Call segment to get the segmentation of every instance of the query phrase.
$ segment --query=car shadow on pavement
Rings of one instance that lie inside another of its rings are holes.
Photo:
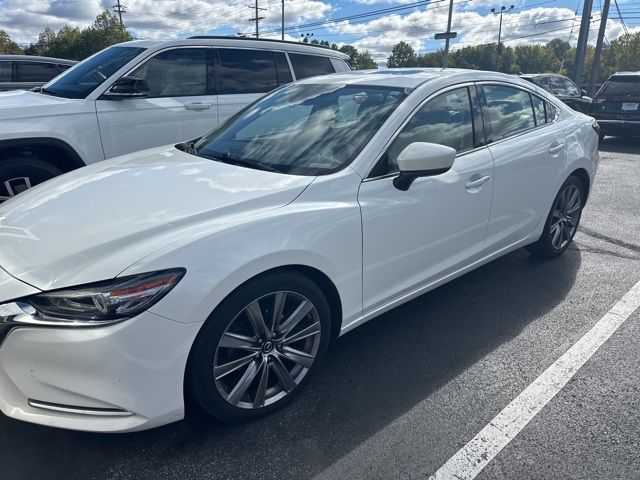
[[[129,434],[94,434],[45,428],[4,418],[0,419],[0,443],[3,478],[118,478],[178,478],[182,479],[199,478],[308,478],[329,466],[495,349],[519,334],[522,329],[562,302],[571,288],[581,264],[580,250],[572,248],[559,258],[548,261],[537,260],[523,250],[516,251],[375,319],[337,340],[329,352],[326,362],[308,387],[287,407],[262,419],[238,424],[224,424],[196,412],[181,422],[148,431]]]

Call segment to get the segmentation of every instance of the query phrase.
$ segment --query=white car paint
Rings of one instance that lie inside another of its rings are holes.
[[[306,80],[301,83],[323,83],[402,86],[411,92],[348,167],[332,174],[315,177],[285,175],[212,162],[166,147],[129,155],[73,172],[30,190],[0,206],[0,309],[16,308],[13,301],[24,295],[118,277],[180,267],[188,272],[174,289],[146,312],[113,326],[71,329],[22,326],[11,331],[0,348],[0,409],[8,416],[46,425],[93,431],[129,431],[151,428],[183,417],[182,389],[186,362],[193,341],[204,321],[228,294],[255,275],[280,266],[300,265],[320,271],[330,279],[339,294],[342,316],[339,328],[341,334],[388,310],[497,257],[537,240],[557,191],[573,170],[584,169],[592,181],[598,166],[597,137],[590,118],[563,106],[553,97],[528,82],[504,74],[459,70],[416,69],[381,72],[354,72]],[[451,170],[440,175],[416,179],[407,192],[393,187],[393,175],[371,179],[368,172],[407,119],[421,104],[448,87],[482,81],[508,83],[538,95],[559,108],[558,120],[535,130],[458,155]],[[28,405],[27,398],[58,404],[98,408],[118,408],[132,415],[112,417],[46,410]],[[560,139],[566,141],[560,155],[547,151]],[[478,187],[467,187],[477,176],[490,178]]]
[[[264,94],[205,95],[189,97],[167,97],[143,99],[107,99],[101,96],[117,80],[131,72],[160,52],[188,47],[208,49],[217,48],[237,48],[278,52],[304,54],[330,58],[336,72],[348,70],[348,56],[337,51],[298,43],[215,37],[210,39],[152,40],[139,40],[116,45],[144,48],[145,50],[109,77],[83,99],[64,98],[26,91],[0,92],[0,148],[5,142],[38,138],[53,139],[65,143],[78,157],[76,161],[87,165],[106,159],[149,148],[193,139],[205,133],[215,126]],[[56,78],[62,78],[74,69],[69,69]],[[290,67],[292,78],[296,79],[294,70]]]

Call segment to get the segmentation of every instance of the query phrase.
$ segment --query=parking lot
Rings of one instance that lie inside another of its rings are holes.
[[[115,435],[93,434],[51,429],[0,417],[1,479],[35,478],[96,479],[313,478],[354,479],[429,478],[549,366],[589,331],[639,279],[640,256],[640,141],[609,138],[602,144],[600,169],[573,246],[560,258],[550,261],[535,260],[521,249],[384,315],[337,340],[315,380],[288,407],[265,418],[242,424],[223,424],[196,413],[181,422],[142,433]],[[490,479],[551,479],[640,478],[640,415],[640,311],[636,311],[523,430],[492,460],[477,478]]]

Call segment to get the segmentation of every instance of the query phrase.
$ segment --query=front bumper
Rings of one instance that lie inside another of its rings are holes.
[[[149,312],[144,312],[136,317],[111,326],[83,328],[15,326],[5,338],[0,348],[0,410],[9,417],[49,426],[99,432],[121,432],[143,430],[182,419],[184,415],[183,380],[189,351],[201,324],[185,324],[176,322]]]

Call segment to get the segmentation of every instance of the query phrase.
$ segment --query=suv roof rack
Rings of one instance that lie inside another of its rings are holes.
[[[260,38],[245,37],[233,36],[197,35],[193,36],[187,37],[187,39],[210,39],[233,40],[242,40],[259,41],[281,43],[314,47],[323,48],[331,50],[330,46],[325,45],[308,43],[302,42],[298,42],[287,40]]]

